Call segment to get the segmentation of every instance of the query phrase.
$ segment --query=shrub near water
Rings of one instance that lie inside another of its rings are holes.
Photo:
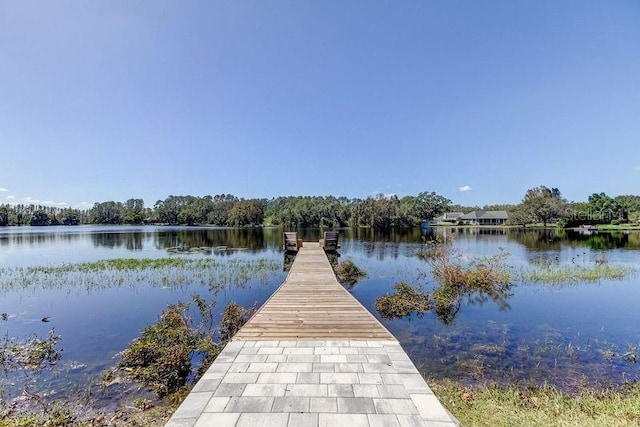
[[[118,367],[126,372],[128,377],[149,387],[161,397],[175,392],[186,383],[186,379],[191,372],[191,361],[190,354],[195,350],[200,337],[196,330],[191,327],[191,320],[186,316],[187,305],[182,303],[169,306],[162,314],[158,322],[145,328],[141,337],[133,342],[122,354]]]
[[[231,301],[223,312],[219,328],[221,339],[221,344],[214,343],[211,332],[201,327],[194,327],[192,321],[187,314],[190,305],[185,303],[169,305],[156,323],[145,328],[141,336],[137,339],[122,353],[118,368],[131,380],[139,382],[150,388],[160,397],[176,393],[184,386],[193,370],[192,365],[193,355],[197,353],[201,360],[195,381],[201,376],[215,359],[225,345],[248,319],[253,312],[244,308]],[[208,302],[196,295],[193,299],[198,308],[203,319],[206,323],[214,303]]]
[[[337,265],[334,270],[338,280],[341,284],[352,285],[356,283],[359,280],[367,277],[367,273],[358,267],[353,261],[349,260],[345,260]]]
[[[376,308],[382,317],[388,319],[407,316],[415,312],[419,314],[422,314],[430,309],[430,299],[428,294],[425,294],[420,286],[412,286],[405,283],[398,283],[394,285],[395,293],[390,295],[388,294],[381,297],[376,300]]]

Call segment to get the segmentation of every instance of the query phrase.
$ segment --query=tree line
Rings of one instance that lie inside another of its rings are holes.
[[[50,225],[106,224],[148,224],[229,226],[233,227],[271,225],[293,229],[312,227],[336,228],[341,227],[369,227],[380,230],[415,226],[426,220],[431,220],[448,211],[458,211],[466,213],[475,210],[504,210],[509,213],[509,224],[522,226],[539,223],[546,225],[553,223],[566,227],[574,227],[583,224],[618,224],[640,220],[640,196],[624,195],[611,198],[604,193],[594,193],[584,202],[569,202],[563,198],[559,189],[540,186],[528,190],[519,204],[472,206],[453,205],[449,199],[434,192],[422,192],[415,196],[402,197],[379,195],[365,199],[328,196],[289,196],[270,199],[245,199],[229,194],[221,194],[213,196],[169,196],[163,200],[159,200],[151,207],[146,207],[143,199],[131,198],[124,202],[109,201],[95,203],[93,207],[86,210],[52,207],[30,204],[0,204],[0,226],[17,225],[45,226]]]
[[[640,196],[632,195],[621,195],[614,197],[610,197],[603,192],[591,194],[586,202],[570,202],[563,198],[559,189],[540,186],[528,190],[520,204],[513,206],[509,211],[509,220],[511,224],[524,226],[528,224],[541,223],[545,226],[550,223],[555,223],[560,227],[566,228],[571,227],[577,227],[584,224],[594,225],[599,224],[607,224],[618,225],[632,222],[636,223],[640,221]]]
[[[163,200],[159,200],[151,207],[146,207],[142,199],[130,199],[124,202],[109,201],[95,203],[93,207],[87,210],[30,205],[8,204],[0,205],[0,226],[15,225],[31,225],[35,226],[93,224],[157,224],[180,225],[247,226],[274,225],[290,228],[364,226],[380,229],[414,226],[425,220],[443,213],[452,202],[448,199],[433,192],[423,192],[415,196],[402,197],[378,195],[364,199],[328,196],[290,196],[271,199],[243,199],[230,194],[223,194],[212,196],[169,196]]]

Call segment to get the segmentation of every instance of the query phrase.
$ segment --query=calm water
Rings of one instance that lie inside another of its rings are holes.
[[[34,334],[43,338],[52,327],[61,335],[62,358],[54,370],[31,378],[36,388],[64,393],[94,384],[102,371],[118,363],[116,357],[145,326],[155,321],[167,304],[190,300],[195,293],[217,299],[216,317],[231,299],[245,306],[263,303],[285,278],[281,229],[230,229],[170,227],[82,227],[0,228],[0,276],[14,267],[47,266],[115,258],[205,257],[226,260],[268,259],[277,262],[279,267],[261,278],[238,284],[228,283],[214,297],[205,283],[153,284],[133,279],[130,283],[100,283],[99,287],[60,283],[53,287],[0,288],[0,313],[8,313],[8,320],[0,320],[0,335],[21,340]],[[509,295],[498,302],[473,295],[462,302],[456,314],[444,320],[432,312],[382,322],[400,341],[418,367],[429,376],[461,379],[468,382],[520,380],[551,383],[569,389],[581,384],[616,384],[640,378],[640,364],[631,361],[640,344],[639,275],[632,275],[626,279],[560,286],[541,284],[514,283]],[[448,238],[454,237],[455,246],[465,258],[493,255],[502,247],[509,253],[508,263],[517,271],[545,260],[556,263],[591,265],[597,254],[604,254],[610,263],[637,268],[640,260],[640,233],[599,234],[590,236],[569,233],[560,235],[553,231],[459,230],[446,230]],[[370,275],[350,288],[351,293],[377,317],[375,298],[393,291],[393,285],[401,281],[433,289],[429,266],[414,255],[422,246],[423,233],[419,229],[383,235],[369,230],[340,230],[341,260],[350,258]],[[0,378],[8,397],[19,393],[25,379],[16,375]],[[304,240],[318,240],[320,230],[304,230]],[[192,252],[189,248],[209,248]]]

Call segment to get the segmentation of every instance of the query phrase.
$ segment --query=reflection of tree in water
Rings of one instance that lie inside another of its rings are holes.
[[[455,287],[450,285],[443,284],[431,294],[435,304],[435,311],[438,317],[444,324],[448,324],[452,323],[460,309],[462,300],[465,299],[468,305],[477,305],[481,306],[490,300],[497,304],[501,311],[511,310],[507,300],[513,295],[510,284],[506,284],[488,289],[479,290],[468,286]]]
[[[530,250],[536,251],[545,250],[561,250],[563,239],[555,229],[537,229],[533,230],[511,229],[508,234],[508,238],[521,244]]]
[[[265,242],[267,242],[267,246],[276,247],[273,230],[265,230],[261,228],[221,228],[217,229],[175,229],[157,232],[155,246],[160,249],[177,248],[220,248],[257,250],[265,248]],[[265,234],[268,240],[265,239]]]
[[[594,250],[603,250],[624,248],[627,249],[640,249],[640,233],[636,232],[607,232],[599,231],[596,233],[587,234],[576,230],[537,229],[533,230],[511,229],[508,234],[508,238],[521,244],[531,251],[552,250],[560,251],[563,246],[583,247],[587,247]]]
[[[90,236],[95,247],[106,247],[111,249],[116,248],[125,248],[131,251],[138,251],[143,249],[143,240],[146,234],[142,232],[134,232],[130,233],[92,233]]]
[[[296,255],[291,253],[286,252],[284,253],[283,266],[283,271],[285,272],[289,272],[295,260]]]

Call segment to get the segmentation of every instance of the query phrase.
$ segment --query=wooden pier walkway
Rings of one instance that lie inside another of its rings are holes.
[[[347,426],[413,426],[452,427],[458,424],[440,403],[395,338],[356,300],[338,283],[325,254],[316,242],[305,242],[297,255],[286,280],[225,348],[168,422],[166,427],[319,426],[332,427]]]

